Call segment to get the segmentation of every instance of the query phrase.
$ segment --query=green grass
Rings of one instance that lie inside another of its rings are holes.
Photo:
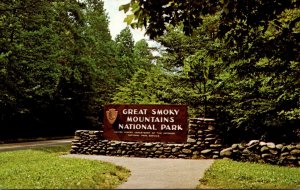
[[[113,165],[112,164],[98,161],[78,159],[74,158],[62,158],[58,156],[65,154],[70,150],[70,146],[60,146],[58,147],[51,147],[17,151],[5,152],[0,152],[0,189],[76,189],[80,188],[81,189],[109,189],[114,188],[126,181],[131,172],[121,167]]]
[[[272,189],[300,188],[300,168],[283,167],[265,164],[252,163],[248,163],[238,162],[230,160],[216,160],[213,164],[205,173],[204,178],[201,179],[199,184],[197,188],[222,188],[257,189],[261,189],[265,188]]]

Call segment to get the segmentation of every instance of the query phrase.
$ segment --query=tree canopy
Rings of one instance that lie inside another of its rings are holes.
[[[34,0],[18,0],[14,1],[0,1],[0,81],[0,127],[1,133],[0,138],[10,138],[9,134],[16,137],[40,135],[61,135],[73,133],[75,129],[94,129],[99,127],[97,120],[99,107],[110,101],[121,81],[127,82],[138,68],[135,64],[134,52],[135,46],[129,28],[123,30],[115,42],[111,36],[108,27],[108,19],[102,1],[90,0],[85,1],[69,0],[65,1],[57,0],[50,1]],[[143,50],[141,44],[137,49]]]
[[[243,134],[249,138],[256,138],[288,141],[293,139],[295,141],[299,140],[300,135],[298,127],[300,122],[299,107],[300,103],[299,66],[300,15],[299,2],[294,0],[282,1],[259,1],[255,0],[243,1],[179,1],[175,0],[151,1],[131,0],[129,4],[121,5],[119,9],[129,13],[125,21],[133,27],[145,27],[147,33],[150,37],[159,41],[166,47],[166,51],[160,60],[164,67],[173,72],[177,72],[177,84],[183,84],[176,89],[185,88],[186,92],[185,96],[177,96],[192,107],[202,111],[198,114],[216,118],[227,135],[239,139],[238,134]]]
[[[38,0],[0,1],[0,138],[9,138],[7,134],[18,136],[39,134],[48,135],[73,133],[75,129],[98,129],[99,108],[106,103],[188,104],[190,117],[212,117],[217,119],[218,126],[228,142],[253,139],[280,141],[300,141],[300,79],[299,54],[300,16],[299,1],[293,0],[262,1],[258,0],[236,1],[223,0],[217,1],[192,1],[166,0],[156,1],[132,0],[127,4],[120,6],[120,10],[129,13],[125,21],[132,27],[145,27],[147,34],[162,45],[161,53],[158,57],[154,57],[146,40],[134,42],[129,26],[125,28],[112,40],[108,27],[109,22],[101,0],[69,0],[65,1],[57,0],[46,1]]]

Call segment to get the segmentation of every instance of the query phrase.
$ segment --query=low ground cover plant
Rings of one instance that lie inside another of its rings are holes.
[[[229,160],[216,160],[212,166],[205,172],[205,176],[200,181],[198,188],[218,188],[259,189],[283,189],[300,188],[300,168],[285,167],[266,164],[252,163],[240,162]]]
[[[70,146],[60,146],[56,147],[50,147],[16,151],[6,152],[0,152],[0,189],[65,189],[69,188],[74,189],[85,189],[90,188],[95,189],[114,188],[126,180],[130,174],[130,172],[123,168],[112,164],[99,161],[87,160],[72,158],[63,158],[58,156],[65,154],[70,150]]]

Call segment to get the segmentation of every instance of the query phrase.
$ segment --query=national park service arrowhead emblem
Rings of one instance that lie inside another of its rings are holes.
[[[117,112],[116,110],[112,108],[113,109],[108,109],[110,110],[106,111],[106,115],[107,119],[111,125],[115,122],[118,114],[118,110]]]

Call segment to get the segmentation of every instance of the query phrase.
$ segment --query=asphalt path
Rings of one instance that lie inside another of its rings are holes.
[[[73,138],[69,138],[71,139],[62,139],[54,140],[36,141],[30,142],[14,143],[0,144],[0,152],[7,151],[21,150],[26,149],[40,147],[44,147],[55,146],[62,145],[71,144]]]
[[[107,156],[93,155],[84,155],[69,154],[61,157],[66,157],[86,159],[98,160],[112,163],[116,165],[123,166],[131,171],[131,175],[128,179],[128,181],[124,183],[116,189],[195,189],[198,184],[199,184],[199,180],[203,177],[205,171],[210,167],[213,162],[213,159],[205,159],[200,160],[192,159],[171,159],[149,158],[120,157]]]

